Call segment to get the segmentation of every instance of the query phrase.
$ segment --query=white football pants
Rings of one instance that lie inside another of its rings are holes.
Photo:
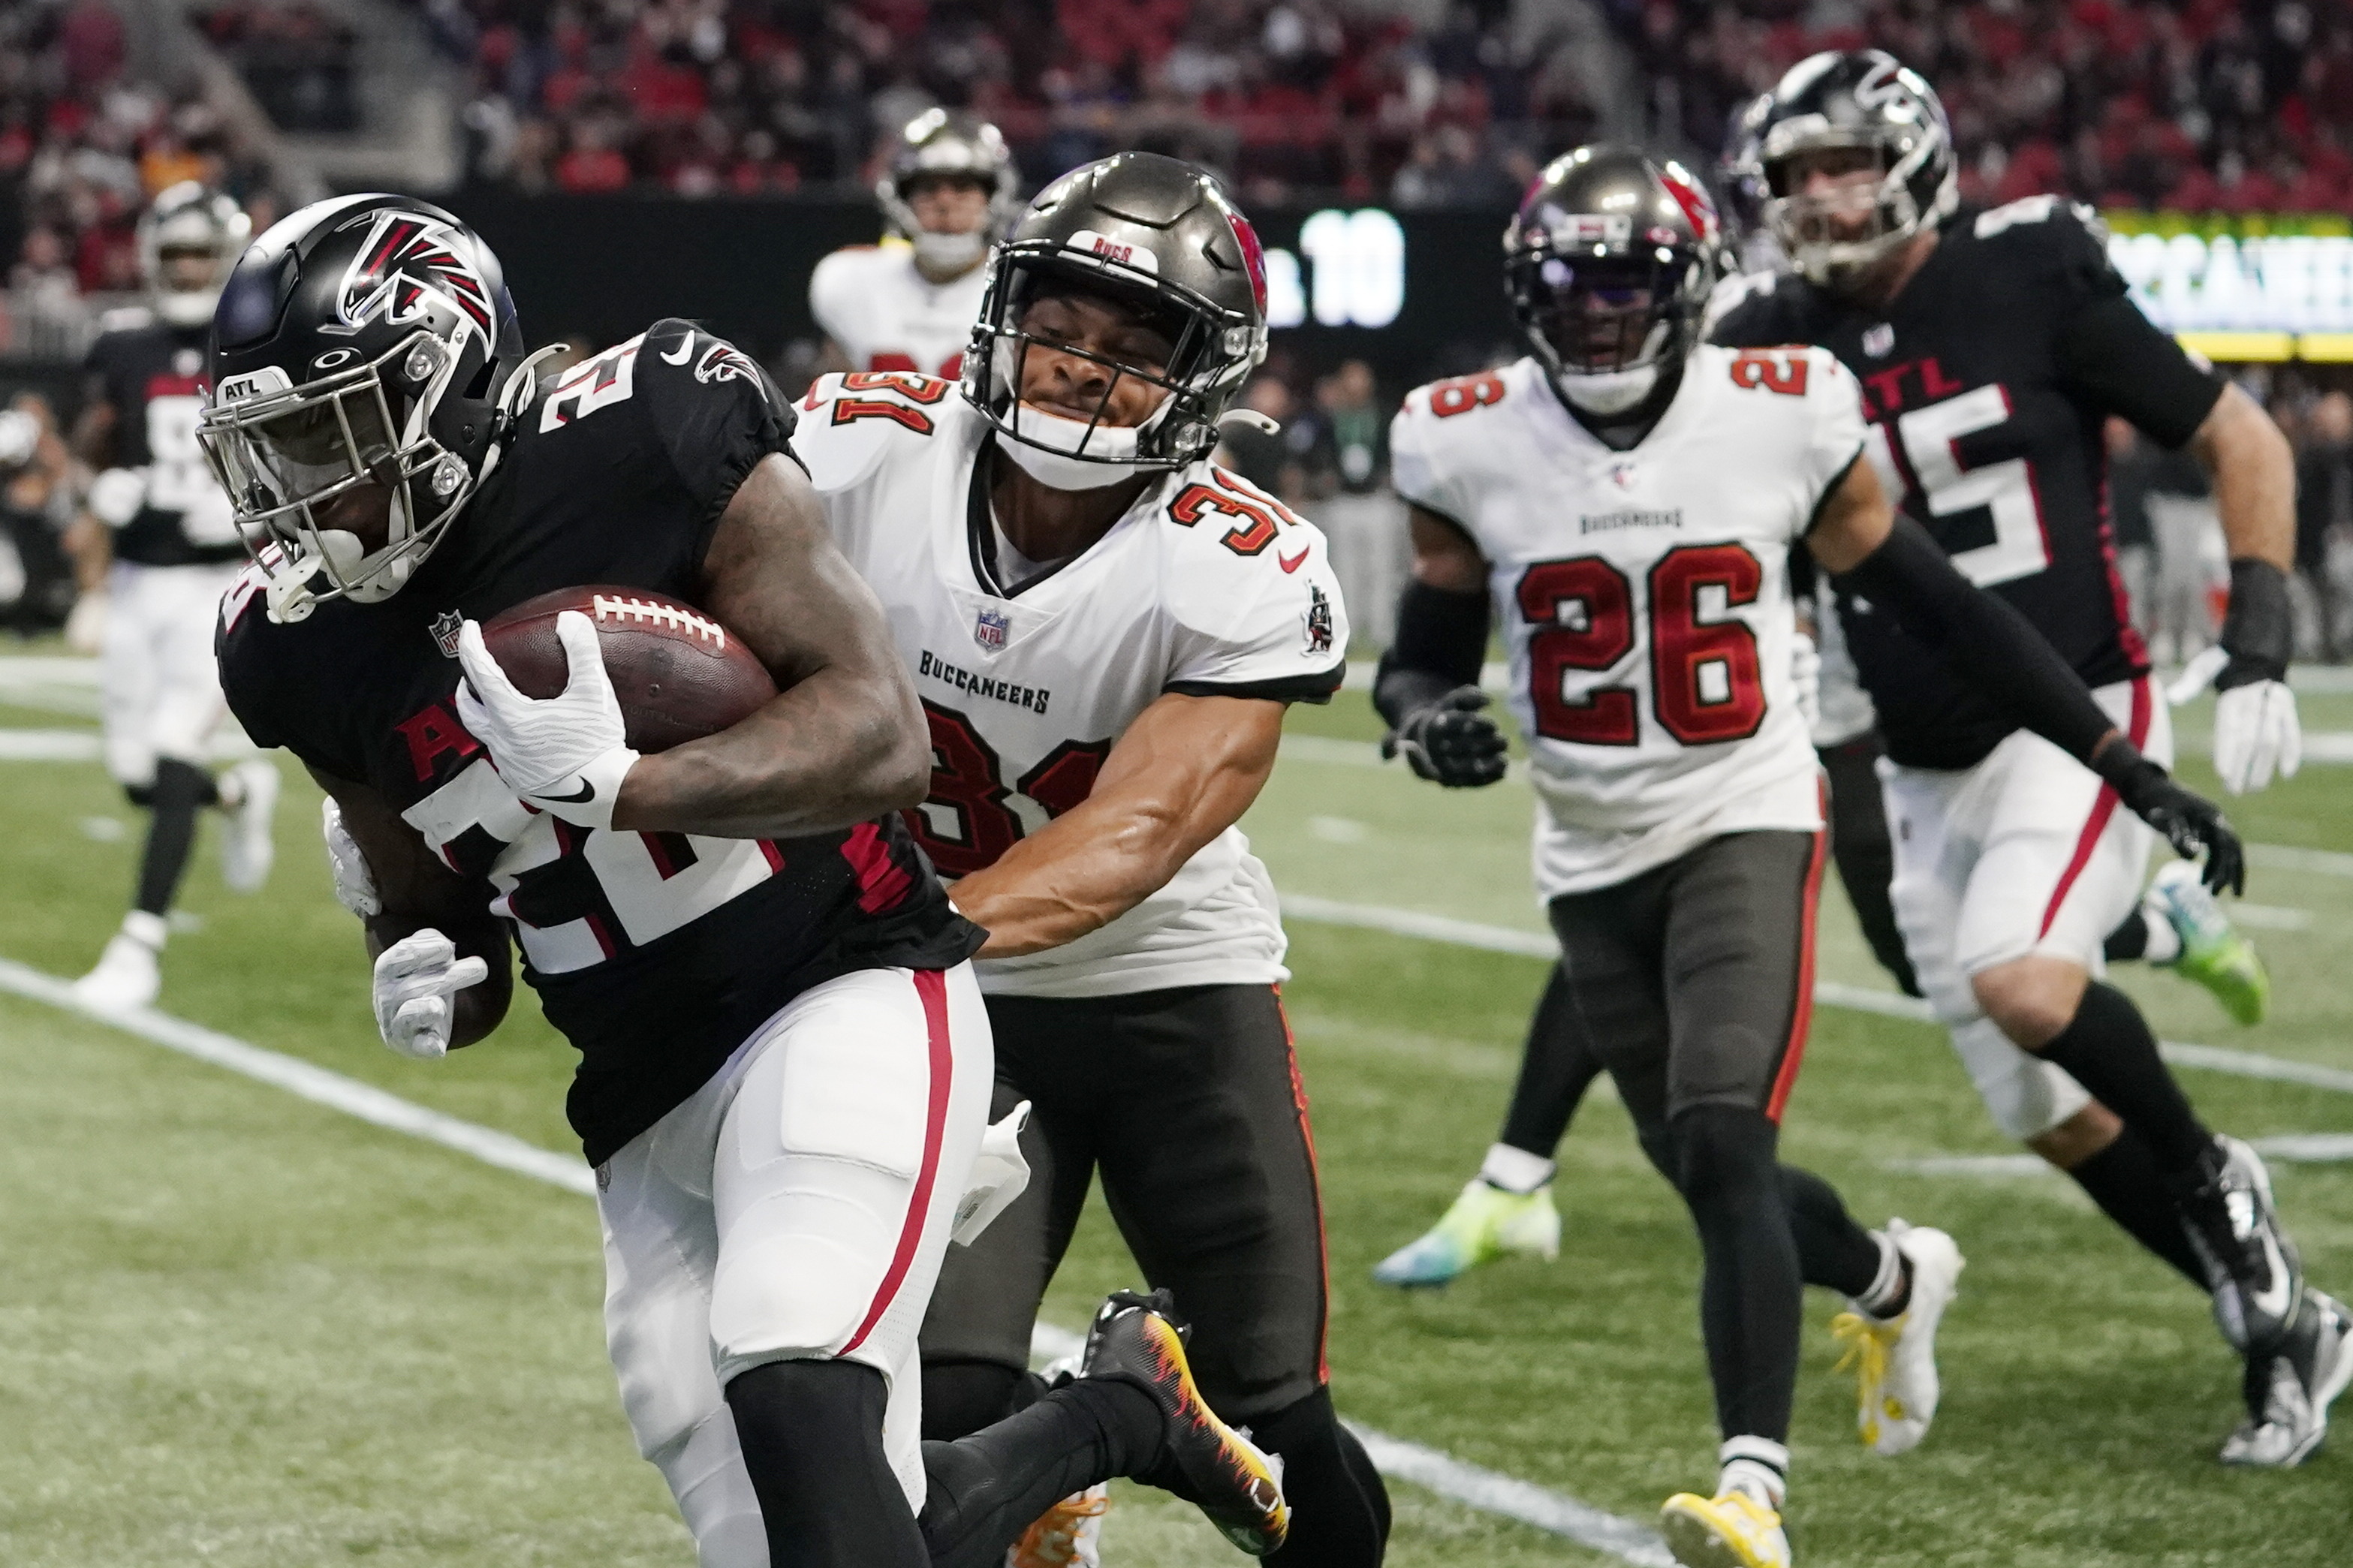
[[[209,754],[209,743],[227,715],[213,650],[221,597],[239,574],[240,563],[171,566],[116,563],[110,571],[100,668],[104,757],[111,777],[127,787],[151,784],[158,758],[172,758],[201,766]]]
[[[697,1544],[702,1568],[768,1568],[766,1535],[722,1388],[737,1373],[783,1360],[850,1359],[879,1369],[890,1382],[884,1447],[913,1509],[925,1501],[916,1337],[984,1131],[995,1070],[988,1020],[969,963],[942,973],[876,968],[814,986],[765,1025],[702,1089],[623,1148],[596,1172],[607,1274],[607,1333],[625,1408],[641,1454],[663,1471]]]
[[[2156,832],[2122,806],[2114,790],[2049,742],[2021,731],[2009,736],[1973,768],[1951,773],[1879,763],[1894,851],[1893,908],[1923,990],[1998,1127],[2021,1141],[2050,1130],[2082,1110],[2090,1097],[2065,1071],[2014,1045],[1977,1005],[1970,977],[2004,963],[2037,952],[2064,959],[2101,976],[2105,939],[2138,903]],[[2146,756],[2170,767],[2174,745],[2164,696],[2151,677],[2102,687],[2093,695]]]

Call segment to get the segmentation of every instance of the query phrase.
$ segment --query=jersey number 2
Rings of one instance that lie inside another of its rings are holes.
[[[1009,787],[1001,781],[999,757],[963,714],[925,701],[923,705],[932,740],[934,766],[929,795],[922,805],[904,814],[911,831],[938,869],[947,877],[964,877],[991,866],[1022,837],[1088,799],[1111,742],[1063,742]]]
[[[1765,704],[1757,638],[1747,626],[1735,618],[1702,619],[1701,595],[1710,588],[1722,591],[1725,609],[1754,603],[1763,584],[1763,567],[1745,546],[1725,543],[1676,548],[1661,559],[1648,574],[1653,701],[1659,723],[1677,741],[1687,745],[1719,743],[1754,735],[1763,720]],[[1523,574],[1515,591],[1519,613],[1535,629],[1528,647],[1536,731],[1546,738],[1581,744],[1630,746],[1640,742],[1637,692],[1629,686],[1603,686],[1571,702],[1564,693],[1570,674],[1610,669],[1633,648],[1637,607],[1629,578],[1599,556],[1534,563]]]

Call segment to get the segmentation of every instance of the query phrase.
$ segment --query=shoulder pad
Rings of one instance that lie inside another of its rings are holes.
[[[818,379],[795,406],[798,416],[792,443],[819,490],[839,490],[867,476],[887,450],[902,442],[933,437],[957,395],[957,384],[918,373],[865,371],[830,374]]]

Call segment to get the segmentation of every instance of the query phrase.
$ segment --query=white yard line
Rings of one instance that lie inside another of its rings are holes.
[[[1911,1174],[1989,1178],[2031,1177],[2057,1173],[2052,1166],[2031,1153],[1976,1155],[1942,1155],[1883,1161],[1883,1169]],[[2289,1133],[2249,1140],[2250,1144],[2269,1161],[2280,1163],[2333,1164],[2353,1162],[2353,1133]]]
[[[95,730],[6,729],[0,729],[0,762],[89,762],[97,760],[102,755],[100,733]]]
[[[379,1127],[437,1143],[491,1165],[586,1196],[596,1193],[594,1172],[577,1157],[556,1153],[495,1130],[448,1116],[326,1068],[256,1046],[151,1008],[101,1011],[77,1002],[68,982],[0,958],[0,990],[82,1016],[209,1064],[238,1073]],[[1673,1560],[1650,1528],[1554,1491],[1453,1458],[1445,1453],[1350,1423],[1383,1474],[1419,1485],[1453,1500],[1543,1530],[1641,1568],[1672,1568]],[[1078,1335],[1043,1322],[1033,1331],[1033,1352],[1044,1361],[1076,1352],[1083,1344]]]

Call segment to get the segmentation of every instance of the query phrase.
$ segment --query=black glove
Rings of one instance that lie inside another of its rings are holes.
[[[2173,780],[2162,766],[2137,754],[2119,765],[2099,769],[2126,807],[2165,836],[2180,857],[2194,860],[2204,851],[2203,882],[2212,892],[2242,892],[2245,868],[2242,842],[2216,805]]]
[[[1490,700],[1477,686],[1465,684],[1411,711],[1381,743],[1384,759],[1403,755],[1417,776],[1451,787],[1481,787],[1504,778],[1508,745],[1494,720],[1483,712]]]

